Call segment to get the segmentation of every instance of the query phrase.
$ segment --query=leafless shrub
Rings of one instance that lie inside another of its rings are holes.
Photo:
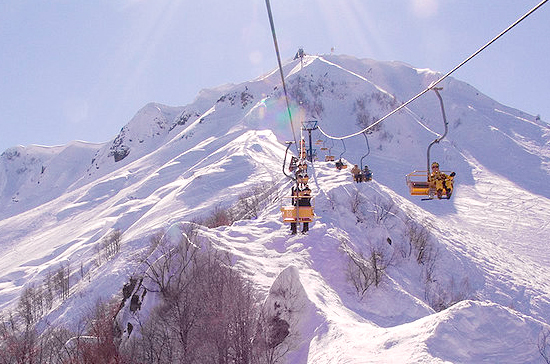
[[[360,210],[360,207],[364,204],[366,200],[365,199],[358,190],[355,190],[352,194],[349,201],[351,212],[356,216],[357,222],[361,222],[364,220]]]
[[[384,199],[378,195],[374,200],[374,219],[377,224],[384,224],[388,217],[395,214],[395,202],[391,199]]]
[[[428,303],[434,310],[439,311],[446,309],[461,301],[471,298],[471,292],[472,292],[468,277],[466,277],[457,284],[454,278],[451,279],[449,283],[444,286],[438,281],[434,280],[426,284],[425,298]]]
[[[377,287],[381,283],[384,273],[390,262],[383,250],[372,247],[370,253],[365,257],[362,253],[358,253],[353,250],[344,242],[342,242],[342,247],[348,258],[348,263],[346,273],[348,279],[355,289],[359,297],[363,298],[369,288],[373,285]]]
[[[162,303],[152,312],[150,319],[141,326],[141,336],[134,338],[138,344],[133,346],[135,357],[144,362],[169,363],[175,362],[182,363],[254,363],[255,349],[254,339],[258,325],[259,311],[259,301],[251,285],[231,267],[229,257],[216,252],[212,249],[196,251],[192,256],[179,253],[180,257],[188,257],[184,259],[170,259],[173,266],[169,271],[182,273],[165,282]]]
[[[199,248],[194,241],[190,240],[188,235],[182,233],[180,240],[173,246],[164,236],[158,233],[151,237],[151,246],[150,250],[156,252],[150,255],[145,261],[148,268],[144,274],[152,282],[153,286],[147,287],[148,291],[159,292],[164,296],[167,296],[172,286],[180,287],[185,277],[186,271],[190,265]],[[195,238],[197,236],[192,234],[191,237]]]
[[[108,259],[112,258],[115,255],[120,251],[120,246],[122,233],[119,229],[115,229],[108,235],[103,238],[102,242],[102,246],[104,251],[107,258]]]
[[[259,215],[263,208],[269,204],[277,201],[278,197],[276,184],[264,182],[250,188],[242,194],[239,197],[236,203],[230,208],[231,214],[233,217],[234,221],[245,219],[254,219],[259,217]]]
[[[278,197],[276,184],[262,183],[250,188],[239,196],[236,202],[232,206],[224,207],[220,204],[216,205],[214,209],[207,218],[200,223],[210,228],[214,228],[222,226],[230,226],[233,222],[245,219],[253,219],[258,218],[260,213],[265,206],[277,201]]]
[[[209,228],[216,228],[222,226],[229,226],[235,221],[229,208],[222,207],[221,204],[215,206],[214,210],[213,210],[203,223]]]
[[[429,263],[436,258],[437,254],[430,238],[430,234],[428,225],[424,223],[417,223],[412,220],[407,221],[407,226],[406,234],[409,240],[409,251],[408,256],[412,255],[413,251],[415,252],[415,257],[418,264],[425,264]]]

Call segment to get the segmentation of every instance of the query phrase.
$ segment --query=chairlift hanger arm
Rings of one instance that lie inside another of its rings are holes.
[[[439,92],[442,88],[438,88],[434,87],[432,89],[436,94],[439,99],[444,125],[444,133],[429,144],[427,151],[427,171],[431,170],[430,169],[430,150],[433,145],[440,142],[447,134],[448,132],[448,123],[446,117],[444,105],[443,100]]]
[[[362,157],[360,161],[361,169],[362,171],[363,167],[363,159],[369,155],[370,153],[370,147],[368,141],[367,134],[365,131],[363,134],[365,138],[367,146],[367,154],[366,154]]]
[[[346,147],[343,139],[341,139],[342,144],[343,146],[343,150],[339,157],[340,161],[343,155],[344,155],[346,151]]]

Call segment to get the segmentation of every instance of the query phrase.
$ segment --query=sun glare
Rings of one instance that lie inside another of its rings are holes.
[[[438,4],[437,0],[412,0],[412,8],[413,12],[417,17],[422,18],[428,18],[432,17],[437,14],[438,8]]]
[[[329,29],[332,38],[329,40],[333,44],[327,44],[328,49],[333,46],[338,50],[345,53],[368,57],[372,55],[376,49],[381,49],[384,53],[384,46],[380,41],[381,38],[377,29],[376,19],[374,17],[374,13],[369,11],[363,1],[356,0],[338,1],[325,0],[318,3],[323,19]],[[350,49],[352,44],[355,49]]]

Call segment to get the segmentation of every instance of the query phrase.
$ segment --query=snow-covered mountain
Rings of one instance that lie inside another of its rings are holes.
[[[312,134],[318,158],[309,171],[317,218],[307,235],[291,236],[278,211],[292,184],[282,172],[286,144],[304,121],[315,120],[330,136],[348,135],[374,122],[427,87],[442,75],[400,63],[330,55],[310,56],[283,64],[295,126],[290,126],[278,70],[248,82],[201,91],[194,102],[181,108],[152,103],[143,107],[112,141],[101,145],[79,142],[53,147],[36,146],[8,148],[0,157],[0,309],[14,309],[23,288],[42,282],[47,275],[63,266],[70,272],[70,296],[45,313],[40,324],[73,326],[83,311],[99,297],[107,299],[121,294],[123,286],[140,271],[152,234],[209,216],[217,208],[234,208],[243,194],[269,186],[270,191],[257,216],[217,228],[201,227],[199,234],[209,239],[217,249],[233,254],[237,266],[269,300],[274,300],[272,285],[300,287],[300,304],[287,319],[300,337],[285,358],[290,363],[414,363],[454,362],[543,363],[538,339],[550,328],[550,254],[546,246],[550,237],[550,127],[534,117],[496,102],[464,82],[449,77],[440,84],[450,131],[444,140],[432,147],[431,158],[457,175],[452,199],[428,202],[409,195],[404,175],[426,168],[426,148],[444,129],[438,97],[431,91],[371,130],[366,141],[362,135],[341,141],[328,139],[315,129]],[[351,258],[368,256],[374,252],[384,257],[381,281],[360,295],[349,279]],[[323,158],[328,152],[353,164],[367,163],[374,173],[373,182],[356,184],[347,170],[338,171]],[[120,251],[111,259],[98,265],[97,248],[113,230],[122,232]],[[131,322],[133,315],[127,312],[118,319]],[[425,245],[419,248],[414,242],[423,236]]]

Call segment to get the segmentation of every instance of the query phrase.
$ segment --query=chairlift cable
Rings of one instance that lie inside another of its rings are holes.
[[[294,140],[296,146],[299,147],[297,141],[293,123],[292,118],[289,99],[286,86],[281,60],[275,29],[271,8],[269,0],[265,0],[272,33],[273,40],[279,68],[283,89],[285,96],[286,104],[293,136]]]
[[[525,19],[547,2],[549,0],[542,0],[542,1],[517,20],[475,52],[440,78],[432,83],[425,89],[409,100],[364,129],[349,135],[339,137],[328,135],[319,125],[318,129],[324,136],[331,139],[340,140],[351,138],[369,130],[399,111],[432,89],[438,84],[448,77],[469,61],[480,53]]]

